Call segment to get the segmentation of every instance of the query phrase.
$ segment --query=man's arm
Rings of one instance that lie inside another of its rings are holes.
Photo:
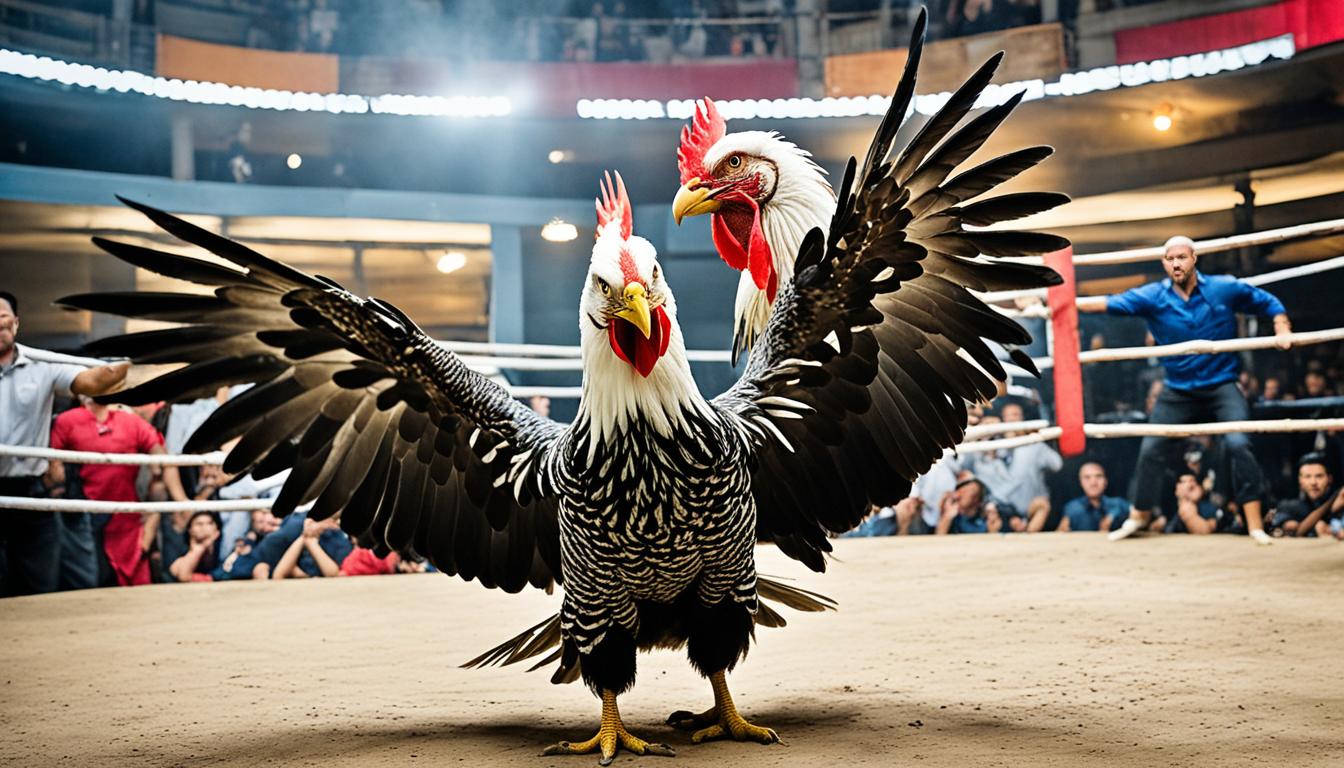
[[[304,548],[304,538],[301,534],[289,546],[275,567],[270,577],[274,580],[279,580],[293,576],[306,575],[296,567]]]
[[[70,388],[73,394],[80,395],[94,396],[104,394],[117,389],[124,381],[130,366],[130,362],[121,362],[108,365],[85,369],[74,378]]]
[[[1338,489],[1335,494],[1309,513],[1291,533],[1295,536],[1304,536],[1316,528],[1317,523],[1321,522],[1328,513],[1338,512],[1344,505],[1344,494]]]
[[[1212,534],[1216,527],[1216,519],[1206,519],[1200,516],[1197,503],[1187,501],[1180,501],[1178,507],[1178,513],[1184,523],[1188,533],[1193,534]]]
[[[1102,313],[1107,311],[1107,296],[1089,296],[1076,298],[1076,307],[1079,312],[1090,313]]]
[[[1237,287],[1235,309],[1240,313],[1272,316],[1277,347],[1284,350],[1290,349],[1292,345],[1286,336],[1292,332],[1291,322],[1281,301],[1268,291],[1241,280],[1236,280]]]

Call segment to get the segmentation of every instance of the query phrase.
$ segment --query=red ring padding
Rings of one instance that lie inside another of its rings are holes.
[[[1060,453],[1066,457],[1080,455],[1085,449],[1083,391],[1079,353],[1080,348],[1076,299],[1076,286],[1071,247],[1045,255],[1045,264],[1058,272],[1063,279],[1062,284],[1048,288],[1048,298],[1053,334],[1053,371],[1055,394],[1055,419],[1062,432],[1059,439]]]

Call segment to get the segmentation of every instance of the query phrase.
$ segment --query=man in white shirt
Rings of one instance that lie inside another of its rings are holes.
[[[17,297],[0,290],[0,444],[46,448],[49,444],[54,394],[93,396],[114,390],[123,383],[130,363],[121,363],[93,368],[37,360],[16,341],[19,324]],[[55,513],[0,509],[0,596],[55,592],[59,582],[60,527]],[[29,497],[47,494],[43,477],[48,467],[45,459],[0,457],[0,496]]]

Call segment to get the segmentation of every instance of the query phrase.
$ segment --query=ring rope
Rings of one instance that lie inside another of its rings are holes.
[[[1253,285],[1260,286],[1344,267],[1344,256],[1337,256],[1328,259],[1272,271],[1240,279]],[[972,292],[985,303],[1009,301],[1019,298],[1045,298],[1048,289],[1018,289],[1013,290],[982,292]],[[1075,257],[1074,261],[1077,265],[1080,257]],[[1010,313],[1017,310],[1007,309]]]
[[[276,502],[276,498],[254,498],[231,500],[152,502],[103,501],[80,499],[58,499],[0,496],[0,509],[27,511],[76,513],[82,512],[103,513],[164,513],[205,511],[214,512],[248,511],[270,508]],[[305,505],[297,510],[307,510],[312,505]]]

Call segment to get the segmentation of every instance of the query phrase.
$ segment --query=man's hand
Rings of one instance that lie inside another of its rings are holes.
[[[1274,317],[1274,327],[1277,347],[1282,350],[1289,350],[1292,346],[1292,342],[1289,336],[1292,332],[1292,327],[1289,318],[1285,315],[1278,315]]]

